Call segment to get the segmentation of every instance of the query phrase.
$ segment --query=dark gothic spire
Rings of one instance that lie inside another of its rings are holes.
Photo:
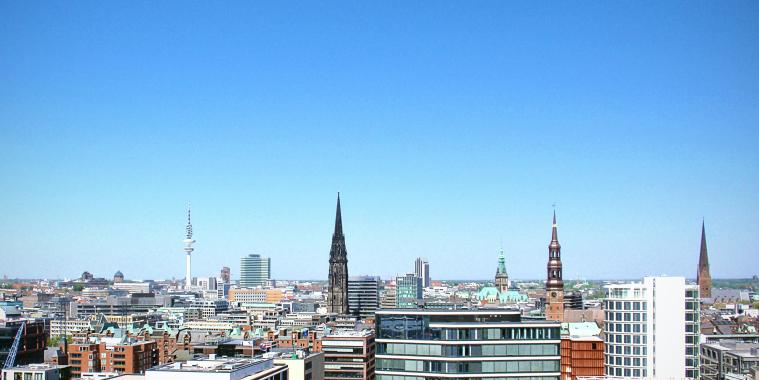
[[[707,245],[705,235],[705,226],[703,220],[702,222],[702,229],[700,249],[699,266],[700,267],[704,267],[708,268],[709,266],[708,256],[707,251]]]
[[[336,216],[335,223],[335,227],[334,234],[338,236],[343,235],[342,223],[341,214],[340,198],[340,194],[338,191],[337,199]]]

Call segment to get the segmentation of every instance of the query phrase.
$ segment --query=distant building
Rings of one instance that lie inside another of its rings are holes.
[[[113,282],[115,283],[119,283],[124,281],[124,276],[122,272],[121,271],[117,271],[114,275],[113,278]]]
[[[382,293],[381,292],[380,308],[385,309],[393,309],[397,307],[397,298],[396,287],[394,286],[391,287],[386,285]]]
[[[528,301],[528,296],[517,291],[509,289],[511,285],[509,279],[505,263],[505,256],[502,248],[499,254],[497,270],[495,276],[495,286],[486,286],[481,288],[474,297],[482,304],[505,304],[523,302]]]
[[[564,301],[565,317],[567,310],[582,310],[584,309],[582,292],[578,291],[564,291],[564,298],[563,303]]]
[[[376,366],[377,380],[449,378],[462,379],[560,379],[560,323],[553,321],[522,321],[519,311],[495,309],[445,310],[418,310],[378,310],[376,314],[377,345]]]
[[[322,351],[324,354],[324,380],[343,380],[347,378],[354,379],[373,380],[375,376],[375,335],[369,330],[361,331],[338,331],[322,337]]]
[[[271,277],[271,262],[270,258],[262,256],[258,254],[251,254],[241,259],[240,282],[240,287],[248,287],[265,286]]]
[[[115,282],[111,287],[111,289],[124,291],[130,294],[143,293],[151,293],[153,289],[153,282]]]
[[[66,380],[70,378],[70,367],[66,365],[38,364],[32,364],[3,369],[1,378],[4,380],[13,380],[17,379],[22,380]]]
[[[163,365],[148,369],[145,373],[144,380],[263,380],[288,380],[288,367],[284,365],[274,365],[273,359],[255,358],[217,358],[214,354],[208,357]]]
[[[700,294],[700,298],[712,298],[712,283],[708,258],[706,238],[705,237],[705,226],[702,221],[702,229],[700,251],[697,278],[697,282],[699,286]]]
[[[699,335],[700,307],[697,285],[687,285],[683,277],[645,277],[641,283],[607,285],[604,303],[605,317],[605,375],[611,376],[662,378],[699,378],[699,350],[698,343]]]
[[[231,282],[231,272],[230,268],[225,266],[226,267],[222,267],[220,274],[221,281],[225,284],[230,284]]]
[[[562,321],[564,316],[564,289],[561,256],[561,247],[558,241],[557,233],[556,215],[554,211],[552,227],[552,237],[549,246],[549,258],[547,266],[547,278],[545,287],[546,291],[546,299],[545,310],[546,320]]]
[[[302,350],[298,350],[294,352],[282,352],[272,358],[274,365],[285,365],[288,369],[288,380],[324,380],[324,354],[320,352],[308,353]]]
[[[374,313],[379,307],[380,296],[379,298],[380,278],[375,276],[353,276],[348,279],[348,309],[349,314],[354,315],[363,319],[374,317]]]
[[[499,256],[498,265],[495,277],[495,285],[499,292],[507,292],[511,286],[505,263],[505,257],[503,249],[501,247]]]
[[[423,297],[422,279],[411,273],[403,276],[398,276],[396,279],[396,308],[417,308]]]
[[[327,308],[330,313],[341,314],[348,314],[348,277],[347,250],[342,225],[340,197],[338,192],[335,225],[329,256],[329,267],[327,297]]]
[[[578,377],[600,377],[604,375],[604,343],[601,337],[601,330],[595,322],[583,322],[581,323],[562,323],[561,352],[561,366],[562,380],[577,380]]]
[[[419,257],[415,261],[415,275],[422,280],[422,286],[425,288],[430,286],[431,282],[429,270],[429,263],[427,259]]]
[[[196,282],[197,286],[202,290],[217,290],[217,278],[215,277],[197,277]]]
[[[115,372],[125,374],[137,374],[142,373],[147,369],[159,364],[159,353],[155,341],[140,341],[124,338],[102,338],[98,340],[74,343],[69,344],[68,360],[73,378],[79,378],[82,373],[99,372]]]
[[[744,379],[751,374],[752,368],[755,372],[759,367],[759,342],[744,342],[736,340],[721,340],[716,342],[701,344],[701,350],[700,361],[701,365],[700,372],[702,380],[724,380],[740,378]]]
[[[42,363],[44,360],[44,353],[48,336],[45,321],[41,319],[35,320],[31,320],[13,319],[15,320],[0,321],[0,364],[5,362],[19,328],[21,328],[22,322],[25,322],[25,326],[21,336],[21,343],[18,348],[15,361],[15,365],[22,365],[36,363]]]

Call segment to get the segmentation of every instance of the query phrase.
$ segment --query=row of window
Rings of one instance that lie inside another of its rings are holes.
[[[647,303],[640,301],[614,301],[606,300],[604,305],[605,310],[637,310],[635,311],[643,310],[647,310]]]
[[[490,373],[520,373],[543,372],[559,372],[559,360],[542,360],[498,361],[466,362],[447,362],[420,360],[384,359],[377,359],[377,370],[434,373],[458,373],[467,374]]]
[[[377,375],[375,380],[451,380],[448,378],[444,378],[424,377],[406,376],[384,375]],[[529,376],[527,377],[519,377],[520,380],[559,380],[559,377],[555,377],[545,376],[541,377],[537,376]],[[477,378],[480,380],[513,380],[513,377],[486,377],[484,378]]]
[[[646,377],[647,373],[646,369],[614,368],[606,367],[605,372],[607,376],[614,376],[635,377],[637,378],[642,377]]]
[[[607,355],[605,357],[605,365],[618,365],[641,367],[647,367],[647,358],[631,357],[623,357],[617,356],[615,357]]]
[[[487,324],[483,323],[483,328],[448,328],[430,327],[431,319],[423,316],[380,315],[377,322],[377,339],[429,340],[560,340],[560,327],[534,327],[526,326],[502,328],[487,328]],[[504,320],[510,317],[505,315]]]
[[[605,346],[605,351],[607,354],[630,355],[647,355],[647,346],[624,346],[616,345],[614,346],[608,345]]]
[[[617,334],[613,334],[609,333],[611,334],[607,334],[606,341],[608,343],[615,343],[636,344],[647,344],[647,335],[637,335]]]
[[[380,343],[378,349],[380,354],[401,355],[435,356],[452,357],[481,357],[504,356],[554,356],[559,355],[559,344],[504,344],[482,345],[447,345],[425,344],[385,343]]]
[[[628,322],[635,321],[633,322],[646,321],[647,319],[647,314],[644,312],[619,312],[605,311],[605,320],[609,322],[620,322],[624,321]]]
[[[611,332],[642,333],[647,333],[647,325],[639,323],[612,323],[607,321],[605,325],[606,331]]]

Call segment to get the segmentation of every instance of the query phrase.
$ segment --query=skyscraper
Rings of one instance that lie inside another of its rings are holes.
[[[223,283],[228,284],[230,284],[231,280],[231,271],[229,267],[223,266],[220,272],[220,277]]]
[[[547,279],[545,287],[546,291],[546,299],[545,312],[547,320],[562,321],[564,316],[564,287],[562,277],[561,248],[557,236],[557,228],[555,211],[554,210],[552,228],[552,237],[549,246],[549,258],[547,266]]]
[[[380,296],[379,298],[380,278],[373,276],[351,276],[348,281],[348,295],[349,313],[364,319],[374,317],[374,313],[379,307]]]
[[[508,291],[510,285],[509,280],[508,274],[506,270],[505,262],[505,258],[503,249],[501,248],[498,261],[498,266],[497,271],[495,277],[495,285],[499,292],[504,292]]]
[[[705,227],[702,221],[702,228],[700,252],[697,276],[697,282],[699,286],[701,298],[711,298],[712,280],[711,280],[709,263],[708,259],[706,238],[705,237]]]
[[[427,259],[419,257],[415,261],[415,275],[422,280],[422,286],[426,288],[430,286],[431,284],[430,276],[429,271],[429,263]]]
[[[396,308],[417,308],[422,301],[423,295],[422,279],[414,274],[410,273],[403,276],[396,276]]]
[[[241,259],[240,278],[240,287],[253,287],[266,285],[271,277],[271,259],[267,257],[263,257],[258,254],[251,254]]]
[[[607,376],[660,379],[699,378],[699,335],[700,309],[697,285],[687,285],[683,277],[645,277],[642,283],[616,284],[606,286],[606,297],[604,301],[605,319],[605,372]]]
[[[347,251],[342,226],[340,196],[338,192],[335,225],[330,252],[329,262],[328,309],[330,313],[344,314],[348,314],[348,278]]]
[[[192,246],[195,242],[192,237],[193,237],[193,230],[191,222],[191,210],[188,204],[186,233],[186,237],[183,241],[185,246],[184,250],[186,254],[186,272],[185,283],[184,285],[185,289],[190,289],[192,285],[191,268],[191,253],[195,250]]]

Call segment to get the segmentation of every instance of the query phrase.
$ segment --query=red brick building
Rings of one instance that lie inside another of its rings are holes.
[[[602,339],[596,336],[586,337],[579,337],[563,336],[561,340],[561,380],[576,380],[578,376],[604,376],[604,343]]]
[[[83,372],[114,372],[126,374],[139,374],[150,368],[159,364],[159,352],[155,341],[144,341],[126,340],[116,343],[112,343],[108,340],[103,339],[95,342],[73,343],[69,345],[68,361],[72,368],[72,378],[79,378]]]

